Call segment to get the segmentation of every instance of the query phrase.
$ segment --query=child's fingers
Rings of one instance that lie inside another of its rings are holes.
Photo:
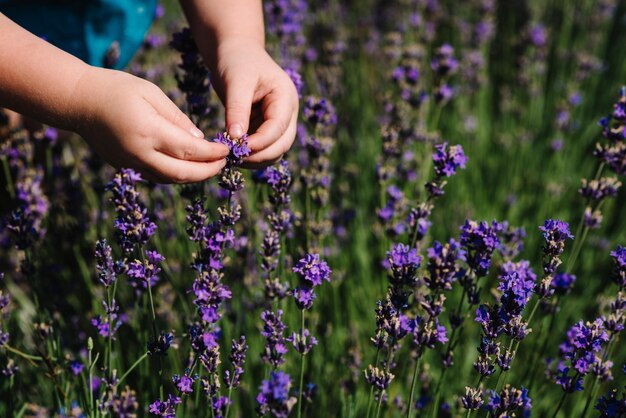
[[[250,136],[248,144],[251,150],[256,153],[269,147],[273,144],[280,138],[284,136],[287,131],[291,127],[294,114],[297,114],[297,104],[292,102],[287,91],[281,90],[276,90],[269,93],[264,99],[264,106],[263,115],[265,120],[254,133]],[[295,135],[295,128],[292,133]]]
[[[254,153],[245,160],[245,167],[250,168],[255,168],[261,166],[272,164],[280,160],[285,153],[291,148],[296,131],[296,116],[294,115],[291,120],[286,131],[272,144],[268,147],[258,152]]]
[[[225,145],[197,138],[181,128],[161,118],[157,118],[160,122],[155,123],[155,141],[154,148],[161,153],[167,154],[180,160],[205,162],[210,161],[215,161],[223,159],[228,155],[229,149]]]
[[[153,177],[156,177],[158,182],[165,183],[191,183],[203,181],[216,175],[222,170],[226,163],[224,159],[212,162],[204,162],[186,161],[171,157],[168,155],[156,152],[151,156],[150,160],[146,162],[149,170],[153,173]]]
[[[161,116],[170,122],[197,138],[204,138],[204,135],[202,131],[196,127],[186,114],[180,110],[176,104],[172,102],[162,90],[155,85],[153,89],[149,89],[148,100],[160,116]]]
[[[240,137],[248,131],[251,108],[256,85],[256,80],[249,80],[246,74],[239,76],[233,75],[231,80],[227,82],[225,102],[226,123],[227,131],[232,137]]]

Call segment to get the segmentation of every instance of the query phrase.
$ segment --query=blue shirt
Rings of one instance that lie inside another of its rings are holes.
[[[139,48],[155,16],[157,0],[0,0],[0,11],[19,25],[56,46],[92,65],[120,69],[125,67]]]

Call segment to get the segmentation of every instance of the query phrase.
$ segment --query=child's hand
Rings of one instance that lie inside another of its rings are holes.
[[[149,180],[168,183],[185,183],[202,181],[215,175],[224,167],[228,149],[225,145],[206,141],[202,133],[176,105],[154,84],[124,72],[88,67],[76,86],[73,98],[76,104],[77,124],[76,130],[93,148],[98,154],[115,167],[130,167],[140,172]]]
[[[295,138],[298,110],[298,97],[294,84],[288,75],[274,62],[260,44],[246,39],[233,38],[221,42],[215,52],[215,64],[212,70],[212,81],[225,106],[227,131],[231,136],[238,137],[247,132],[251,133],[249,143],[252,153],[246,160],[246,166],[251,167],[264,166],[278,161],[290,148]]]

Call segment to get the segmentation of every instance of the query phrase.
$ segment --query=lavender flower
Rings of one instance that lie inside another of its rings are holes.
[[[465,395],[461,397],[461,401],[464,408],[468,410],[478,410],[484,403],[482,396],[482,390],[478,388],[474,388],[467,386],[465,389]]]
[[[571,274],[565,273],[556,273],[553,277],[550,285],[555,294],[564,295],[568,294],[571,290],[576,280],[576,276]]]
[[[497,231],[499,239],[499,243],[497,250],[504,259],[511,260],[518,256],[523,249],[523,241],[526,236],[526,230],[522,227],[511,227],[508,222],[506,221],[498,223]]]
[[[300,331],[297,333],[292,333],[292,335],[286,338],[286,341],[291,342],[296,352],[305,355],[318,343],[317,339],[311,335],[309,329],[305,329]]]
[[[579,192],[582,196],[596,201],[600,201],[606,198],[611,198],[617,196],[618,191],[621,186],[621,182],[615,177],[603,177],[598,180],[593,180],[589,181],[585,179],[582,179],[582,185]]]
[[[232,340],[231,349],[231,353],[229,357],[229,360],[233,367],[233,371],[227,370],[224,373],[228,388],[236,388],[240,386],[241,378],[244,372],[245,358],[248,347],[245,336],[241,336],[239,340],[240,341]]]
[[[531,409],[531,400],[528,394],[528,389],[525,388],[517,389],[509,385],[506,385],[499,394],[492,390],[488,390],[489,396],[489,400],[486,405],[486,408],[489,412],[491,417],[515,416],[515,412],[519,412],[520,414],[525,416]]]
[[[49,201],[43,191],[42,185],[43,181],[43,171],[40,167],[36,169],[28,169],[20,176],[16,182],[16,192],[17,208],[12,211],[6,222],[6,228],[11,234],[13,241],[18,249],[25,250],[30,248],[45,235],[44,220],[47,214],[49,207]]]
[[[130,254],[136,245],[141,246],[145,245],[150,237],[155,233],[157,227],[155,223],[151,221],[147,215],[147,209],[141,201],[139,194],[136,188],[136,184],[142,180],[140,174],[130,169],[123,169],[117,173],[112,181],[107,185],[107,189],[111,191],[113,195],[110,200],[114,203],[117,216],[114,225],[117,230],[116,236],[121,247],[125,254]]]
[[[248,145],[248,135],[245,134],[239,138],[233,138],[226,132],[222,133],[218,133],[216,137],[212,141],[226,145],[230,151],[227,162],[228,167],[240,166],[244,158],[250,155],[251,151]]]
[[[438,177],[450,177],[455,174],[459,168],[465,168],[468,159],[465,155],[461,146],[459,145],[455,145],[448,147],[448,142],[443,142],[445,143],[435,145],[436,152],[432,155],[435,166],[435,172]]]
[[[176,406],[182,402],[181,398],[171,394],[169,394],[167,400],[163,401],[158,399],[149,406],[149,412],[154,415],[163,417],[164,418],[176,418]]]
[[[210,91],[209,71],[203,62],[191,32],[190,28],[184,28],[179,32],[174,33],[171,41],[170,46],[180,53],[182,62],[178,66],[182,71],[182,76],[176,73],[176,80],[179,88],[185,95],[189,114],[196,118],[196,122],[209,113],[208,98]]]
[[[279,309],[276,313],[269,311],[264,311],[261,315],[264,325],[260,335],[266,338],[266,343],[263,352],[261,356],[264,362],[271,364],[275,368],[284,363],[285,359],[284,357],[287,352],[284,335],[283,334],[286,327],[282,320],[283,311]]]
[[[159,279],[158,275],[161,271],[159,264],[166,259],[156,251],[151,251],[149,250],[145,252],[146,257],[144,261],[136,260],[129,263],[127,274],[130,278],[134,280],[132,283],[133,287],[141,286],[148,289],[148,285],[152,287],[156,284]]]
[[[377,390],[382,392],[388,388],[391,382],[395,377],[392,373],[388,372],[383,369],[369,365],[367,370],[364,371],[366,381]]]
[[[626,248],[618,245],[617,249],[611,252],[610,254],[614,261],[613,275],[613,279],[618,285],[622,289],[626,288]]]
[[[390,279],[392,287],[400,287],[407,286],[412,287],[416,285],[417,281],[416,273],[421,263],[421,257],[417,255],[417,249],[408,246],[404,244],[394,244],[391,251],[387,251],[387,258],[391,271]]]
[[[456,261],[465,261],[465,254],[458,243],[452,238],[448,243],[442,244],[437,241],[434,242],[432,247],[427,249],[427,268],[429,275],[424,279],[427,286],[433,291],[451,290],[454,281],[459,273],[459,268]]]
[[[264,380],[259,388],[261,392],[258,395],[256,399],[257,403],[257,412],[262,416],[269,414],[277,418],[287,418],[296,402],[296,398],[288,396],[292,384],[290,376],[282,371],[275,371],[270,374],[269,380]]]
[[[617,418],[626,416],[626,392],[622,392],[621,396],[619,395],[617,390],[613,389],[610,393],[599,398],[594,408],[599,411],[601,418]]]
[[[294,273],[298,274],[298,275],[302,281],[312,287],[321,285],[323,281],[330,282],[330,278],[331,270],[325,261],[320,259],[319,254],[307,254],[302,258],[300,259],[296,265],[292,269]]]
[[[479,222],[467,220],[461,228],[460,243],[466,253],[466,257],[467,263],[478,277],[486,276],[491,266],[491,259],[493,252],[500,242],[497,236],[497,222],[494,221],[491,226],[485,221]]]
[[[440,76],[445,76],[449,75],[453,73],[457,70],[458,66],[458,62],[454,56],[454,49],[451,45],[447,44],[443,44],[441,47],[437,48],[433,56],[431,63],[431,68],[434,72]]]
[[[544,259],[543,267],[545,275],[549,276],[555,273],[557,268],[561,263],[560,256],[564,250],[566,240],[575,238],[570,232],[568,223],[558,220],[549,219],[545,221],[544,225],[538,228],[542,231],[545,242],[543,247]]]
[[[305,100],[303,111],[303,118],[315,129],[319,127],[328,127],[337,123],[337,117],[334,108],[330,102],[323,98],[312,96],[308,96]]]

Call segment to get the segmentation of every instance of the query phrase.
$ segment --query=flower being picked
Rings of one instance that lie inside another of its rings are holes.
[[[250,155],[251,151],[248,145],[248,135],[245,134],[238,138],[231,137],[227,132],[222,133],[218,133],[214,141],[225,145],[230,149],[230,153],[227,159],[227,167],[240,166],[244,158]]]

